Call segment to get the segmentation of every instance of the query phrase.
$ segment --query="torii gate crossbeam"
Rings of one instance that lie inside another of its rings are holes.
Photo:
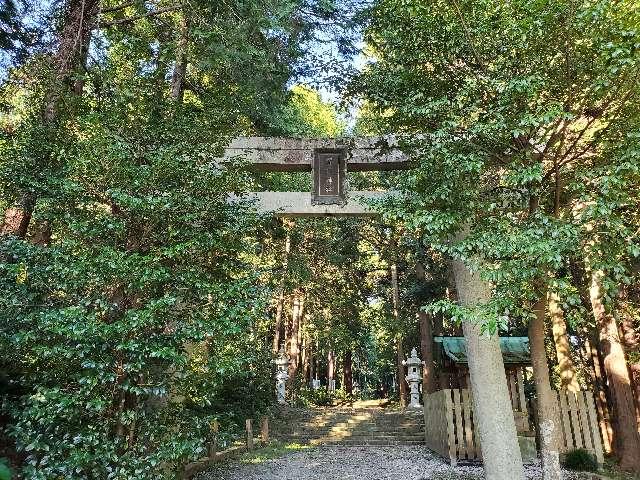
[[[256,207],[260,213],[272,213],[277,216],[308,217],[349,216],[373,216],[377,213],[371,210],[368,201],[396,193],[384,191],[366,191],[348,192],[344,176],[349,171],[381,171],[411,169],[410,159],[399,147],[398,139],[394,136],[384,137],[352,137],[320,139],[316,138],[244,137],[235,138],[225,150],[223,160],[228,161],[238,157],[247,162],[250,169],[267,172],[314,172],[314,194],[310,192],[252,192],[244,198],[256,201]],[[333,173],[335,176],[336,194],[334,199],[330,194],[328,200],[318,199],[318,183],[327,180],[331,185]],[[325,159],[322,155],[333,155],[340,158],[342,170],[329,171],[320,167]],[[233,201],[238,198],[232,196],[229,200]],[[320,170],[315,172],[314,165]]]

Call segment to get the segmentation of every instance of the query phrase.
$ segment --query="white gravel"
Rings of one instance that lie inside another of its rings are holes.
[[[475,480],[484,478],[482,466],[462,466],[452,467],[425,447],[415,446],[370,447],[320,447],[288,453],[281,457],[254,464],[231,462],[218,465],[212,470],[199,476],[197,480],[391,480],[464,479]],[[541,479],[540,466],[535,464],[524,467],[527,479]],[[571,480],[576,476],[569,472],[565,472],[565,480]]]

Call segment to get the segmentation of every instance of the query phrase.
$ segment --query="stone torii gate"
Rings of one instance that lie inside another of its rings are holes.
[[[324,139],[302,138],[242,137],[236,139],[225,149],[224,160],[242,158],[253,170],[269,172],[310,172],[313,176],[312,192],[256,192],[248,195],[249,199],[254,199],[259,212],[292,217],[365,216],[377,215],[367,206],[367,200],[395,193],[376,191],[348,192],[347,172],[408,169],[412,167],[411,158],[400,149],[397,136]],[[473,394],[474,421],[479,437],[486,478],[490,480],[515,480],[524,478],[521,456],[498,336],[482,334],[480,326],[468,320],[463,322],[463,330],[467,345],[470,378]],[[484,304],[491,298],[491,286],[459,261],[453,261],[453,269],[459,302],[463,306],[472,307]]]
[[[348,191],[347,172],[385,170],[399,170],[411,168],[410,158],[398,148],[398,139],[393,136],[323,139],[303,138],[253,137],[237,137],[225,150],[223,161],[240,158],[248,163],[252,170],[268,172],[309,172],[313,174],[314,187],[312,192],[254,192],[247,197],[255,201],[258,211],[262,213],[272,212],[278,216],[304,217],[353,216],[373,216],[377,214],[368,207],[367,202],[394,193],[379,191]]]

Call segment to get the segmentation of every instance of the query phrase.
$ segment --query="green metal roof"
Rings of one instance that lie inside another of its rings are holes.
[[[500,337],[500,346],[505,364],[530,364],[530,356],[529,341],[528,337]],[[434,342],[442,344],[445,352],[455,363],[468,363],[467,356],[466,345],[464,337],[434,337]]]

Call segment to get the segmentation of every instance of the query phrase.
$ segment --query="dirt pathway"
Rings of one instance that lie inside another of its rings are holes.
[[[280,457],[256,463],[246,462],[221,464],[209,472],[200,475],[197,480],[397,480],[456,479],[473,480],[483,478],[483,469],[478,466],[460,466],[453,468],[424,447],[416,446],[370,447],[322,447],[288,453]],[[533,465],[526,468],[527,478],[532,480],[541,478],[539,466]],[[564,479],[569,479],[574,476],[567,473]]]

